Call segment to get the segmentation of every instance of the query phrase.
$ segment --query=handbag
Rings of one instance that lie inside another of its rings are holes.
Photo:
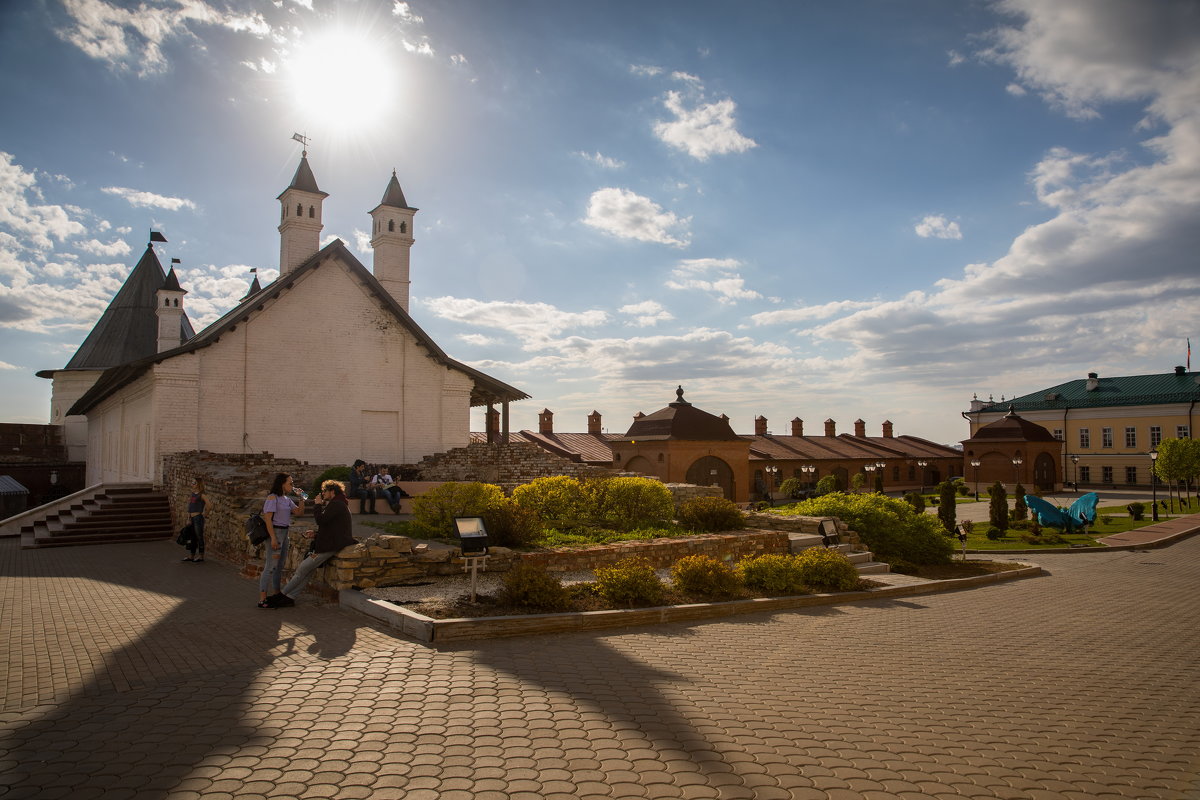
[[[181,546],[188,547],[196,538],[196,531],[193,523],[189,522],[180,530],[175,542]]]
[[[249,515],[244,524],[245,530],[249,540],[252,545],[258,545],[270,538],[270,534],[267,529],[266,522],[259,513],[254,513]]]

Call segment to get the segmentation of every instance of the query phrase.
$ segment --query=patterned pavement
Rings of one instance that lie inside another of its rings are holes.
[[[0,799],[371,798],[375,800],[532,800],[536,798],[797,798],[827,800],[902,798],[1200,798],[1200,536],[1159,551],[1037,555],[1050,575],[960,592],[612,632],[501,640],[431,647],[394,637],[358,615],[305,597],[294,610],[255,609],[256,587],[223,563],[180,564],[180,549],[167,542],[21,551],[15,539],[0,540],[0,651],[5,676],[0,701]]]

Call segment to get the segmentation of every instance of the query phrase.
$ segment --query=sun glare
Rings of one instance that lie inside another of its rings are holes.
[[[394,99],[393,90],[395,65],[390,62],[381,43],[365,35],[344,31],[332,31],[311,37],[297,49],[288,61],[292,93],[298,109],[311,123],[343,129],[368,124],[380,118]]]

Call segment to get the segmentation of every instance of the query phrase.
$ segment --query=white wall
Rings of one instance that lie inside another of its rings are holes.
[[[67,416],[66,413],[77,400],[92,387],[103,372],[96,370],[61,370],[55,372],[52,381],[50,424],[64,425],[63,439],[67,449],[67,456],[69,461],[86,461],[88,434],[87,416],[81,415]]]

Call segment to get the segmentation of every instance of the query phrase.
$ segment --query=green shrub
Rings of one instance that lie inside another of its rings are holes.
[[[500,598],[502,602],[521,608],[549,612],[564,611],[571,607],[571,596],[558,577],[549,573],[545,566],[520,563],[504,575]]]
[[[953,483],[946,481],[939,485],[939,504],[938,517],[947,533],[955,533],[957,520],[956,510],[955,487]]]
[[[447,482],[414,498],[413,503],[414,522],[421,528],[441,537],[451,537],[455,532],[453,520],[455,516],[484,516],[487,511],[504,503],[505,499],[503,492],[498,486],[476,482]]]
[[[779,489],[782,494],[790,498],[796,498],[800,493],[804,491],[807,484],[801,478],[795,477],[790,477],[783,481]]]
[[[1023,520],[1010,522],[1010,529],[1020,531],[1027,531],[1031,530],[1031,525],[1029,521]]]
[[[499,502],[488,508],[483,514],[489,537],[489,544],[507,547],[530,547],[537,543],[542,533],[542,525],[537,515],[531,511],[519,506],[509,498],[504,498]]]
[[[798,594],[806,592],[802,571],[796,559],[792,555],[766,554],[741,560],[737,567],[737,572],[744,584],[749,588],[772,594]]]
[[[1111,525],[1114,518],[1110,515],[1100,515],[1099,519],[1102,525]]]
[[[512,492],[512,498],[520,507],[532,511],[548,526],[572,528],[579,526],[591,513],[591,504],[581,484],[577,479],[567,476],[540,477],[529,483],[516,487]]]
[[[994,541],[1001,540],[1004,536],[1004,531],[994,526],[992,526],[987,529],[986,535],[989,540]]]
[[[800,571],[802,584],[816,591],[843,591],[853,589],[859,581],[859,574],[847,557],[839,551],[823,547],[811,547],[794,556]]]
[[[910,492],[905,494],[903,499],[911,505],[917,513],[923,513],[925,509],[926,505],[924,497],[920,492]]]
[[[989,507],[989,517],[991,525],[1003,531],[1009,527],[1009,515],[1006,491],[1001,483],[997,480],[988,491],[991,496]]]
[[[1017,483],[1014,489],[1014,506],[1011,517],[1015,520],[1025,520],[1028,516],[1028,507],[1024,499],[1026,492],[1022,484]]]
[[[776,509],[774,513],[837,517],[858,533],[863,544],[882,561],[901,559],[922,565],[948,563],[953,551],[953,543],[945,534],[940,522],[929,515],[918,513],[907,502],[877,494],[861,495],[834,493]]]
[[[888,563],[891,572],[903,574],[919,574],[920,568],[911,562],[901,559],[896,559]]]
[[[823,495],[839,491],[843,488],[840,484],[840,481],[836,475],[826,475],[818,480],[816,486],[816,490],[819,495]]]
[[[599,567],[594,570],[596,577],[595,590],[598,595],[613,606],[622,607],[649,606],[662,603],[664,588],[652,565],[644,559],[635,557],[623,559],[610,567]]]
[[[1134,502],[1127,505],[1126,509],[1130,517],[1133,521],[1139,521],[1144,518],[1145,504],[1140,502]]]
[[[659,480],[642,477],[616,477],[586,481],[583,485],[583,494],[587,501],[586,509],[599,524],[618,530],[629,530],[650,525],[660,525],[670,521],[674,513],[674,502],[670,490]]]
[[[682,503],[677,515],[677,520],[680,526],[694,531],[705,532],[740,530],[745,527],[745,518],[743,514],[733,502],[725,498],[709,497],[693,498]]]
[[[971,493],[967,486],[961,483],[957,483],[956,488],[957,493],[962,496],[969,496]]]
[[[720,600],[736,597],[741,588],[741,582],[736,572],[727,564],[711,556],[695,555],[684,557],[675,562],[671,569],[672,582],[675,588],[686,594],[704,598]]]
[[[309,496],[316,497],[320,492],[320,486],[327,480],[333,480],[340,481],[348,485],[351,468],[347,466],[338,466],[325,470],[314,482]]]

